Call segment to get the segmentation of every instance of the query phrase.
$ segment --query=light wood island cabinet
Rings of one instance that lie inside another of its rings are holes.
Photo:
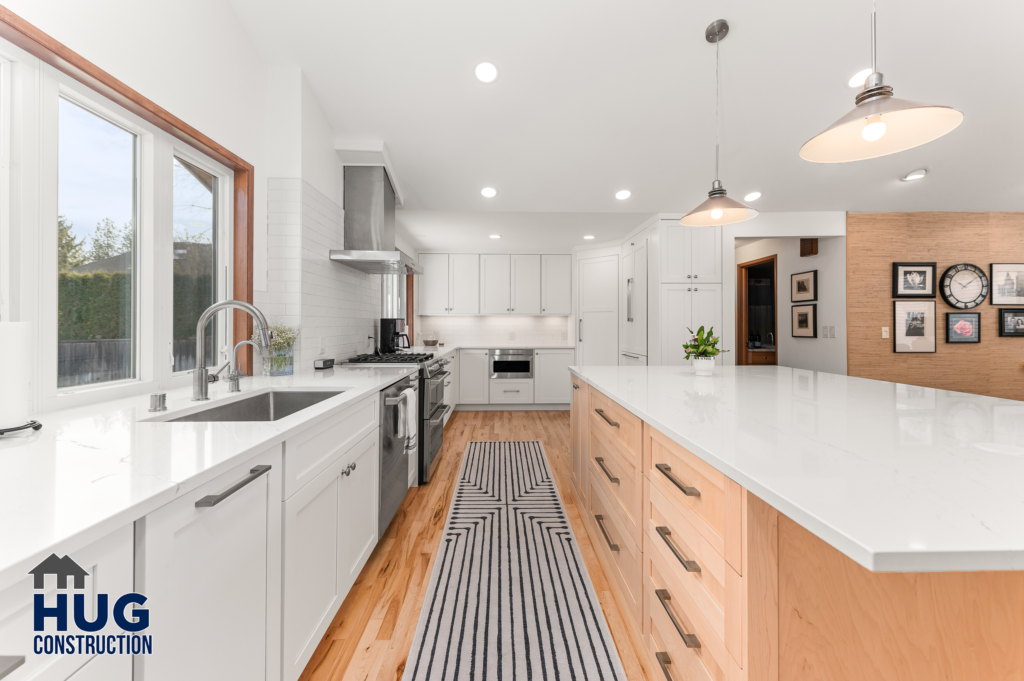
[[[872,572],[851,560],[573,373],[572,439],[573,493],[585,515],[585,526],[650,680],[681,681],[959,681],[1024,679],[1024,571],[909,573]]]

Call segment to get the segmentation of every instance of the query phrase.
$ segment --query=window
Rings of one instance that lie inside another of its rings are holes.
[[[57,272],[58,387],[80,386],[136,378],[136,208],[137,136],[62,97],[58,105]]]
[[[196,357],[196,326],[201,315],[216,299],[217,213],[218,177],[188,162],[175,157],[173,164],[173,371],[194,370]],[[205,330],[206,355],[208,367],[216,363],[215,324],[210,323]]]

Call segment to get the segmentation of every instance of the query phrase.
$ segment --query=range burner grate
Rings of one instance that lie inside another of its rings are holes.
[[[427,361],[433,357],[433,353],[418,353],[414,354],[398,353],[392,353],[379,356],[366,354],[356,356],[345,361],[345,363],[360,364],[395,363],[419,363]]]

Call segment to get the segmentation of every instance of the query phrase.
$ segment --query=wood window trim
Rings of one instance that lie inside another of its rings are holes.
[[[0,4],[0,36],[40,60],[111,100],[187,145],[225,165],[234,172],[233,203],[233,293],[235,299],[253,303],[253,230],[254,208],[254,169],[252,165],[37,28]],[[252,320],[247,314],[235,311],[233,323],[234,343],[252,338]],[[243,370],[252,375],[251,346],[245,346],[241,355]]]
[[[778,320],[778,290],[779,286],[777,262],[777,254],[768,256],[743,263],[737,264],[737,314],[736,330],[737,334],[736,345],[737,352],[736,366],[747,365],[747,346],[748,324],[747,298],[748,268],[768,262],[772,262],[773,268],[774,289],[773,293],[775,298],[773,312],[774,316],[775,336],[779,335]],[[778,364],[778,341],[776,337],[775,341],[776,353],[776,364]]]

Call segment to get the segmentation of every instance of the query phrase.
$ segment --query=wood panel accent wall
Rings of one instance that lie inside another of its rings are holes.
[[[998,308],[987,301],[971,312],[981,312],[981,344],[946,344],[945,313],[956,311],[936,295],[936,327],[937,353],[933,354],[894,354],[892,338],[882,339],[881,327],[893,327],[893,299],[891,295],[891,268],[894,261],[936,261],[938,278],[949,265],[971,262],[987,272],[992,262],[1024,262],[1024,213],[958,213],[920,212],[902,213],[848,214],[847,221],[848,374],[854,376],[1020,400],[1024,400],[1024,339],[998,337]]]
[[[40,60],[80,82],[186,144],[226,166],[234,171],[234,258],[233,299],[251,303],[253,299],[253,227],[254,205],[254,169],[252,165],[116,78],[4,7],[0,4],[0,37],[14,44]],[[251,339],[252,334],[252,318],[237,310],[234,314],[234,342]],[[240,356],[245,372],[252,376],[251,346],[243,346]]]

